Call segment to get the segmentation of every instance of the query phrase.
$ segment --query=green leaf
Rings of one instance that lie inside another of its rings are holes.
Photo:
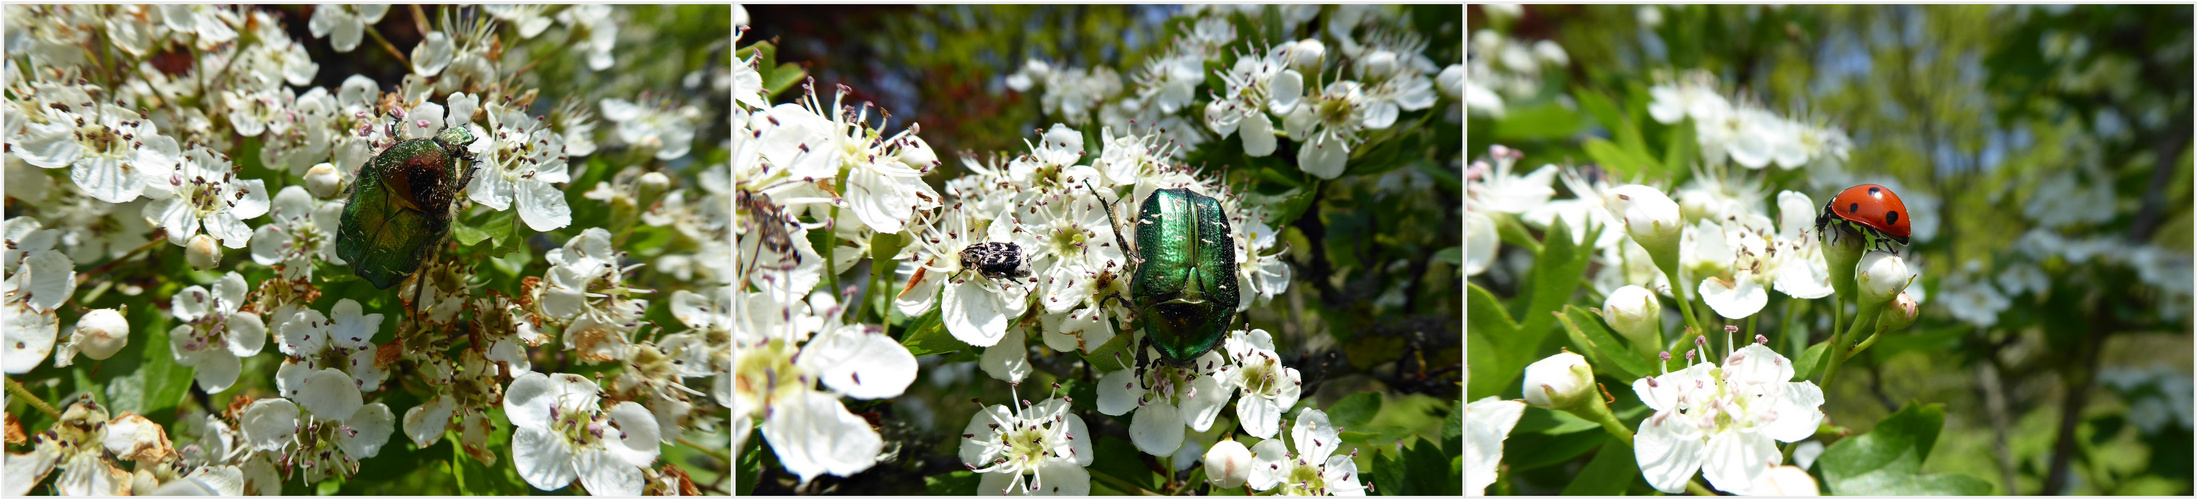
[[[1517,472],[1567,462],[1602,444],[1611,436],[1598,427],[1590,430],[1558,435],[1551,435],[1515,432],[1504,440],[1503,462],[1511,466]]]
[[[761,444],[762,438],[752,431],[737,454],[739,464],[736,468],[734,481],[735,487],[734,495],[746,496],[752,493],[762,470],[762,455],[764,451]],[[741,417],[733,421],[732,425],[747,426],[755,426],[754,422],[746,417]]]
[[[1654,374],[1653,366],[1625,342],[1618,340],[1604,325],[1598,316],[1579,306],[1567,304],[1563,315],[1559,319],[1576,348],[1596,359],[1602,373],[1626,380],[1632,380]]]
[[[1451,460],[1441,453],[1439,446],[1421,436],[1404,454],[1406,474],[1405,487],[1407,491],[1400,493],[1409,495],[1454,497],[1462,495],[1462,470],[1450,467]]]
[[[1944,406],[1939,404],[1923,405],[1912,402],[1900,411],[1882,420],[1868,433],[1840,441],[1827,448],[1816,464],[1833,495],[1899,496],[1984,495],[1992,493],[1992,486],[1983,480],[1960,474],[1923,474],[1920,470],[1935,443],[1945,420]]]
[[[1371,470],[1363,470],[1363,475],[1372,482],[1373,490],[1369,493],[1392,496],[1406,495],[1406,469],[1403,463],[1401,450],[1393,450],[1388,447],[1375,448]]]
[[[453,238],[462,246],[471,246],[489,238],[489,234],[463,222],[459,222],[453,226]]]
[[[900,342],[908,348],[913,356],[920,356],[953,352],[968,347],[966,343],[952,337],[943,324],[941,317],[941,307],[935,307],[924,315],[910,322],[906,334]]]
[[[1612,104],[1611,100],[1600,92],[1584,88],[1576,88],[1573,94],[1578,103],[1607,128],[1624,151],[1645,157],[1650,154],[1640,131],[1630,118]]]
[[[1612,173],[1615,178],[1631,178],[1639,174],[1661,170],[1661,164],[1645,154],[1627,150],[1609,141],[1598,138],[1589,138],[1585,141],[1584,148],[1588,156],[1598,164]]]
[[[1827,359],[1828,347],[1830,340],[1818,342],[1806,349],[1802,355],[1794,361],[1795,377],[1792,381],[1798,382],[1810,379],[1819,370],[1824,366]]]
[[[517,209],[494,212],[485,219],[480,229],[490,236],[496,248],[505,248],[508,242],[512,241],[517,234],[518,227],[515,223]]]
[[[1566,218],[1556,218],[1545,233],[1543,253],[1537,258],[1532,271],[1532,293],[1526,313],[1521,319],[1520,335],[1524,341],[1511,346],[1516,351],[1510,352],[1521,365],[1541,357],[1529,351],[1537,347],[1554,326],[1555,317],[1551,314],[1569,300],[1580,285],[1589,260],[1595,253],[1593,248],[1581,248],[1572,240]],[[1594,241],[1601,229],[1591,229],[1586,235],[1585,241]]]
[[[1357,429],[1364,426],[1373,419],[1380,409],[1383,401],[1379,392],[1361,392],[1345,397],[1326,410],[1332,425],[1337,428],[1346,429]]]
[[[931,475],[924,478],[927,493],[931,495],[963,496],[976,495],[981,480],[975,473],[965,470],[960,470],[941,475]]]
[[[147,331],[143,353],[144,357],[138,372],[143,377],[145,400],[141,405],[145,415],[159,415],[179,404],[187,394],[195,379],[195,370],[176,363],[171,353],[168,333],[165,329],[152,328]],[[144,308],[149,311],[154,308]]]
[[[1515,436],[1525,434],[1562,435],[1601,428],[1599,424],[1564,411],[1556,411],[1530,406],[1524,410],[1511,435]]]
[[[1590,495],[1607,496],[1623,494],[1641,475],[1634,456],[1634,449],[1620,440],[1607,440],[1589,463],[1576,475],[1574,480],[1562,491],[1562,495]]]
[[[1584,124],[1580,116],[1552,100],[1544,100],[1533,104],[1508,108],[1504,117],[1494,126],[1496,141],[1513,142],[1564,138],[1580,131]]]
[[[492,266],[509,276],[518,277],[528,274],[526,270],[528,265],[533,261],[532,252],[525,249],[518,249],[501,256],[491,258]]]
[[[1513,366],[1523,368],[1523,364],[1506,358],[1501,348],[1517,336],[1518,324],[1512,321],[1500,302],[1487,290],[1469,281],[1468,286],[1467,344],[1468,367],[1474,374],[1468,381],[1468,397],[1474,399],[1496,395],[1520,374]]]
[[[1672,172],[1682,172],[1687,171],[1695,160],[1698,146],[1692,121],[1691,119],[1682,121],[1667,128],[1667,146],[1664,152],[1664,167]]]

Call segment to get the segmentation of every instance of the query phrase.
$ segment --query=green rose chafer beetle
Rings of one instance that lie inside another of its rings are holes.
[[[1143,200],[1134,223],[1137,246],[1130,246],[1117,228],[1114,236],[1130,256],[1132,310],[1143,320],[1145,336],[1135,345],[1137,378],[1143,382],[1145,369],[1149,364],[1148,347],[1161,353],[1161,361],[1170,366],[1187,366],[1222,343],[1237,312],[1240,296],[1233,232],[1220,201],[1188,188],[1157,189]],[[1107,209],[1110,222],[1115,220],[1110,204]]]
[[[401,141],[378,154],[358,171],[353,188],[342,213],[337,240],[337,255],[351,265],[355,274],[381,289],[392,288],[417,271],[449,231],[456,194],[472,177],[459,178],[459,172],[467,171],[473,159],[465,147],[475,140],[470,131],[462,125],[443,129],[435,139],[414,139]],[[389,135],[396,136],[395,125],[390,126]]]

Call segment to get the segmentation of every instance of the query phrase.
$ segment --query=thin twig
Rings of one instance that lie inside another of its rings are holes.
[[[371,26],[367,26],[364,31],[389,53],[393,56],[397,58],[402,65],[408,68],[411,66],[408,58],[397,49],[385,38],[376,30]]]
[[[18,398],[27,401],[35,408],[57,420],[61,418],[61,413],[44,401],[31,393],[18,382],[12,378],[6,380],[7,390]]]
[[[144,245],[122,256],[76,276],[75,281],[79,286],[93,276],[103,274],[123,262],[127,261],[159,244],[166,242],[165,237],[157,236]]]
[[[711,457],[728,464],[733,463],[729,455],[729,451],[717,451],[683,436],[677,438],[677,442],[687,445],[696,449]]]

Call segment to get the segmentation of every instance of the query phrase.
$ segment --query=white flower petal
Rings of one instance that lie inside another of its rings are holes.
[[[407,435],[417,447],[424,448],[433,444],[440,439],[448,428],[449,421],[456,406],[452,398],[444,395],[438,395],[425,403],[407,410],[404,419],[404,428]],[[515,427],[527,429],[546,428],[546,420],[543,425],[525,426],[514,423]],[[539,373],[529,373],[535,375]]]
[[[196,366],[195,379],[201,389],[210,394],[221,393],[234,384],[241,373],[241,363],[238,357],[226,350],[206,350]]]
[[[394,416],[386,405],[377,402],[365,405],[349,418],[344,420],[342,424],[353,429],[354,433],[342,433],[337,436],[339,444],[347,454],[356,459],[370,458],[376,456],[383,445],[387,443],[389,436],[394,430]]]
[[[1757,313],[1767,304],[1768,294],[1750,275],[1750,271],[1741,271],[1741,275],[1730,281],[1720,277],[1705,278],[1699,286],[1699,290],[1705,302],[1721,316],[1730,319],[1742,319]]]
[[[1022,329],[1012,329],[1007,332],[999,342],[984,349],[979,365],[986,374],[994,378],[1013,383],[1018,383],[1032,371],[1031,366],[1027,359],[1027,349]]]
[[[1130,432],[1133,442],[1139,450],[1151,455],[1163,457],[1173,455],[1182,444],[1186,426],[1178,409],[1165,401],[1152,401],[1135,411],[1132,417]]]
[[[882,438],[866,421],[850,412],[834,397],[824,393],[808,392],[795,401],[781,401],[773,407],[774,413],[763,423],[763,433],[785,468],[805,482],[820,474],[829,473],[837,476],[846,477],[867,469],[874,464],[883,446]]]
[[[643,480],[640,470],[626,463],[609,453],[599,449],[582,448],[575,458],[574,467],[584,488],[593,496],[639,496],[642,492]]]
[[[1340,439],[1337,431],[1330,423],[1325,413],[1313,408],[1307,408],[1300,411],[1296,425],[1292,427],[1291,443],[1298,451],[1299,457],[1312,462],[1323,462],[1340,447]]]
[[[659,444],[660,428],[655,415],[638,403],[629,401],[618,403],[607,412],[620,434],[613,436],[605,436],[602,445],[628,469],[638,467],[645,468],[654,463],[660,453]]]
[[[1108,373],[1101,377],[1097,390],[1099,397],[1099,411],[1105,415],[1117,416],[1138,408],[1137,400],[1145,394],[1146,390],[1140,387],[1134,375],[1134,369],[1124,367],[1124,369]]]
[[[998,295],[984,289],[982,284],[973,279],[957,284],[949,282],[942,298],[942,317],[950,333],[957,339],[975,347],[989,347],[999,342],[1005,335],[1010,318],[1007,313],[1010,306],[1002,304]]]
[[[1686,483],[1701,469],[1706,457],[1704,452],[1705,442],[1697,431],[1690,428],[1682,416],[1670,411],[1660,411],[1642,422],[1635,439],[1635,457],[1644,477],[1653,488],[1666,493],[1675,494],[1684,491]]]
[[[240,420],[240,428],[246,444],[255,450],[266,451],[278,451],[291,442],[291,437],[296,433],[300,413],[298,407],[289,400],[280,398],[267,398],[255,401],[248,406]]]
[[[1718,432],[1711,435],[1703,468],[1703,476],[1714,489],[1744,495],[1749,493],[1757,479],[1782,462],[1782,456],[1772,440],[1759,434],[1743,432]]]
[[[512,452],[514,464],[522,476],[531,486],[545,491],[561,489],[578,477],[574,464],[574,449],[559,436],[544,428],[520,427],[515,429],[512,437],[513,447]]]
[[[1466,491],[1467,495],[1480,495],[1496,481],[1503,450],[1502,444],[1523,414],[1526,404],[1518,401],[1504,400],[1491,396],[1469,403],[1466,409],[1466,459],[1465,463]]]
[[[341,419],[357,413],[363,404],[363,397],[350,377],[335,368],[323,368],[308,375],[304,382],[304,387],[294,398],[299,405],[319,418],[328,419]]]

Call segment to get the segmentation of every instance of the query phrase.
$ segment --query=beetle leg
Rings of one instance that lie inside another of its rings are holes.
[[[1095,197],[1099,197],[1108,216],[1108,223],[1115,239],[1126,260],[1134,267],[1141,259],[1122,235],[1123,231],[1116,224],[1117,219],[1112,208],[1113,203],[1098,194],[1097,190],[1090,185],[1087,178],[1084,182],[1087,189],[1093,193]]]
[[[1135,358],[1136,362],[1134,374],[1141,389],[1149,390],[1150,388],[1146,381],[1145,372],[1149,363],[1148,355],[1146,351],[1147,347],[1147,338],[1140,336],[1134,347],[1136,354]]]

